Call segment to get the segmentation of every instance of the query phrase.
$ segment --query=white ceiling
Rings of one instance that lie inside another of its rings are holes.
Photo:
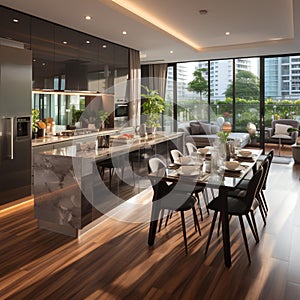
[[[228,51],[228,49],[241,49],[267,46],[273,43],[288,43],[294,39],[294,21],[293,0],[185,0],[121,0],[137,7],[147,13],[141,13],[137,16],[110,0],[0,0],[1,4],[56,23],[141,51],[142,55],[141,63],[154,62],[165,62],[194,60],[217,51]],[[158,20],[154,24],[162,23],[178,34],[191,41],[201,49],[197,50],[170,34],[152,24],[140,17],[145,17],[150,14]],[[88,21],[84,19],[85,14],[92,16],[92,20]],[[207,14],[202,15],[198,12],[202,9],[208,10]],[[229,36],[224,35],[226,31],[230,32]],[[125,30],[127,35],[121,34]]]

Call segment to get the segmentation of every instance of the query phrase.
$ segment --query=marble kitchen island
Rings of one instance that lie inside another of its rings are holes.
[[[72,145],[37,153],[33,157],[34,179],[33,191],[34,189],[35,216],[38,220],[39,227],[75,237],[79,236],[83,233],[97,224],[97,219],[102,215],[113,209],[122,203],[121,199],[109,190],[102,180],[98,172],[97,163],[105,160],[111,158],[113,162],[121,157],[125,164],[126,170],[132,172],[129,160],[129,153],[133,151],[140,151],[146,148],[151,148],[153,153],[157,153],[168,156],[169,150],[177,148],[182,150],[183,137],[182,133],[162,133],[151,135],[147,138],[136,137],[124,143],[116,142],[112,138],[110,148],[99,148],[89,142],[87,144],[74,142]]]

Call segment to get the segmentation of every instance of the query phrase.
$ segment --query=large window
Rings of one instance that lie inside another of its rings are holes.
[[[205,120],[207,121],[209,119],[208,108],[208,83],[207,78],[208,70],[208,66],[207,62],[191,62],[187,63],[178,63],[177,66],[177,120],[180,122],[187,122],[194,119]]]
[[[299,56],[295,56],[273,57],[264,59],[265,71],[264,69],[265,79],[265,127],[271,127],[272,120],[277,119],[296,119],[300,121],[300,79],[299,75],[300,69],[299,63],[300,55]]]

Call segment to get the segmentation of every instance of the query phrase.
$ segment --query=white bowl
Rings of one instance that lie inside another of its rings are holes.
[[[240,150],[239,153],[241,156],[247,157],[252,155],[252,152],[248,150]]]
[[[197,168],[194,166],[183,165],[182,167],[181,165],[181,170],[182,174],[187,175],[195,174],[195,176],[198,171],[199,173],[199,168]]]
[[[227,169],[232,170],[233,170],[237,169],[240,165],[238,161],[225,161],[225,165]]]
[[[179,160],[182,165],[187,165],[192,163],[193,161],[194,160],[190,157],[180,157]]]
[[[202,154],[204,155],[208,153],[209,152],[209,148],[198,148],[198,151]]]

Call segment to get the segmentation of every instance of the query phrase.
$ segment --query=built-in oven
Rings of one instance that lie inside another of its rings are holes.
[[[115,103],[115,119],[124,120],[128,120],[129,116],[129,104],[125,102],[120,102],[122,103]]]
[[[114,122],[114,126],[117,127],[125,127],[130,125],[128,125],[129,121],[129,103],[124,99],[117,99],[115,103],[115,111],[114,116],[115,114]]]

